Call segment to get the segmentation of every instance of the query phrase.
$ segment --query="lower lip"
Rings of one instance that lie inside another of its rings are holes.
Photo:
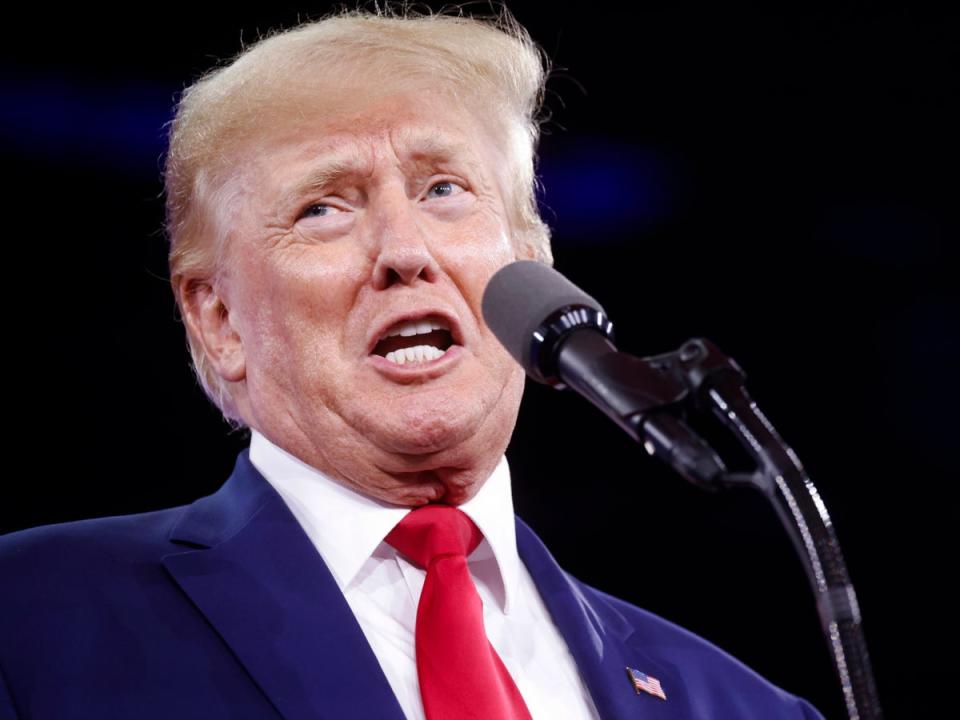
[[[462,345],[453,345],[441,356],[431,361],[400,364],[395,363],[379,355],[369,355],[368,359],[376,370],[393,379],[402,380],[410,380],[421,379],[425,376],[429,377],[436,376],[450,369],[462,356],[464,351]]]

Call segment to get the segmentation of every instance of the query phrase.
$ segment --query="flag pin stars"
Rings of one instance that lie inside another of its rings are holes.
[[[638,670],[627,667],[626,671],[638,695],[643,691],[666,701],[666,696],[658,680]]]

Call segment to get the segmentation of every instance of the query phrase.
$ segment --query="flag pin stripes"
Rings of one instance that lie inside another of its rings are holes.
[[[627,667],[626,671],[638,695],[645,692],[666,701],[666,696],[658,680],[638,670]]]

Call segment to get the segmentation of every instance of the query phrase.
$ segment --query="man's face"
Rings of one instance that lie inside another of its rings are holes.
[[[463,502],[474,494],[500,458],[512,432],[522,392],[523,374],[481,320],[481,295],[492,273],[517,257],[506,208],[507,160],[487,128],[449,98],[425,91],[379,98],[342,115],[300,118],[247,146],[229,183],[235,195],[226,226],[232,231],[221,292],[231,326],[242,344],[243,374],[235,397],[246,421],[287,451],[367,494],[395,503]]]

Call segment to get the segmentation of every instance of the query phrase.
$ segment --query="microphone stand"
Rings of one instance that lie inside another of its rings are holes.
[[[827,640],[851,720],[880,720],[882,715],[862,627],[858,603],[828,511],[795,453],[783,440],[744,388],[745,375],[735,361],[705,339],[690,339],[678,351],[642,359],[618,352],[601,332],[572,332],[562,345],[587,352],[559,352],[557,359],[560,375],[600,407],[651,454],[662,458],[687,479],[704,488],[750,487],[760,491],[772,503],[801,560],[815,595],[822,628]],[[753,473],[729,473],[718,455],[677,416],[680,409],[712,414],[738,439],[757,466]],[[586,362],[603,373],[582,372]]]

